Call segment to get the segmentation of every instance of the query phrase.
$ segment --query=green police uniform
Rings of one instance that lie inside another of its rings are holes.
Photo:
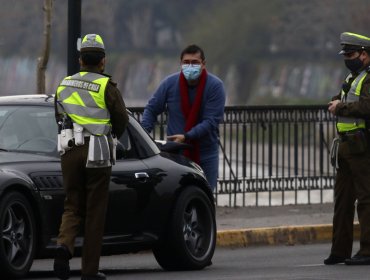
[[[359,220],[361,232],[360,239],[360,248],[357,256],[370,256],[370,174],[369,170],[370,164],[370,140],[368,127],[367,123],[370,117],[370,70],[369,65],[364,65],[357,71],[352,71],[345,80],[340,94],[334,97],[333,100],[337,99],[341,101],[337,106],[334,113],[337,117],[337,127],[339,142],[337,161],[337,169],[336,180],[334,190],[334,202],[333,233],[331,253],[330,257],[323,262],[326,264],[333,264],[343,262],[347,264],[352,264],[351,259],[353,239],[353,225],[355,210],[355,203],[357,199],[357,212]],[[360,52],[370,48],[370,38],[352,33],[346,32],[341,34],[341,43],[343,47],[340,53],[346,55],[355,52]]]

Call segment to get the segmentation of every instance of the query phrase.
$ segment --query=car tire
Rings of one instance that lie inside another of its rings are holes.
[[[25,196],[18,192],[12,192],[5,195],[0,201],[0,265],[1,279],[5,274],[5,279],[12,278],[17,278],[25,276],[28,272],[33,262],[35,252],[36,240],[36,229],[34,215],[31,207]]]
[[[191,186],[184,189],[180,194],[174,205],[173,214],[171,218],[167,233],[161,238],[159,243],[153,250],[154,255],[160,266],[166,270],[198,270],[210,265],[214,253],[216,242],[216,227],[214,207],[205,193],[198,187]]]

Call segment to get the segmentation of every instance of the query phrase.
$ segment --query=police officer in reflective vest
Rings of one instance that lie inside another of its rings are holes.
[[[341,92],[329,103],[329,111],[337,117],[337,126],[338,137],[334,139],[331,151],[332,161],[337,170],[336,180],[334,188],[334,203],[333,232],[331,254],[323,261],[327,265],[342,263],[349,265],[370,265],[370,139],[369,135],[370,105],[370,37],[344,31],[340,37],[342,48],[339,54],[343,55],[345,64],[350,71],[343,84]],[[360,227],[360,250],[351,258],[353,238],[353,225],[356,201],[357,201],[357,211]]]
[[[105,50],[102,38],[96,34],[88,34],[82,39],[80,53],[80,72],[63,80],[57,89],[55,100],[56,119],[59,127],[58,142],[58,149],[61,155],[61,163],[65,193],[64,210],[58,236],[56,253],[54,263],[54,272],[59,279],[68,279],[70,275],[69,259],[74,255],[75,238],[80,231],[84,232],[84,241],[82,251],[82,279],[106,279],[105,275],[98,271],[108,198],[108,191],[112,165],[115,160],[115,139],[120,137],[127,126],[128,118],[125,105],[120,92],[109,75],[103,74],[105,63]]]

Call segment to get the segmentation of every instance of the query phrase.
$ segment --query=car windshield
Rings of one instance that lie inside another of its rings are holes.
[[[0,106],[0,148],[1,150],[50,154],[56,154],[57,136],[57,127],[53,108],[44,106]]]

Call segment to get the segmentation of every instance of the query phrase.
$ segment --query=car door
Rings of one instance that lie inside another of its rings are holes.
[[[138,139],[133,135],[138,135],[133,124],[132,118],[126,130],[120,139],[117,149],[117,159],[116,163],[113,167],[112,172],[109,193],[109,201],[107,210],[106,231],[106,235],[125,235],[134,233],[140,230],[141,224],[141,215],[143,210],[148,202],[149,197],[153,190],[154,184],[152,183],[153,177],[142,160],[143,156],[141,152],[142,139]]]

